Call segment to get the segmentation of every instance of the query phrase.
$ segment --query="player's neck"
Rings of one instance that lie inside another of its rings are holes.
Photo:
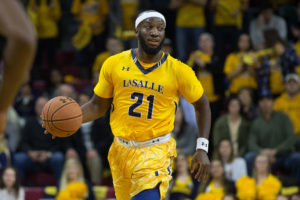
[[[148,54],[140,48],[137,48],[136,50],[136,54],[138,59],[145,63],[154,63],[159,61],[162,55],[162,51],[160,50],[158,53],[154,54]]]

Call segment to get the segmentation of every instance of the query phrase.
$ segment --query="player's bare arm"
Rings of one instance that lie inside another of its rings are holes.
[[[90,101],[82,106],[83,123],[95,120],[100,117],[104,116],[110,106],[112,102],[112,98],[102,98],[94,94],[94,95]]]
[[[3,61],[4,67],[2,84],[1,82],[0,87],[0,136],[4,131],[6,120],[6,116],[7,110],[12,103],[17,92],[24,79],[30,68],[34,58],[36,47],[36,38],[34,29],[25,13],[24,9],[21,6],[18,1],[6,0],[1,0],[0,5],[0,35],[5,37],[7,42],[3,54]]]
[[[206,138],[208,141],[211,124],[211,113],[209,105],[209,101],[204,93],[200,99],[194,103],[195,111],[197,119],[198,129],[198,137],[201,138]],[[202,149],[197,149],[194,155],[193,155],[191,171],[195,176],[195,177],[198,181],[202,180],[206,181],[209,172],[210,162],[206,151]]]

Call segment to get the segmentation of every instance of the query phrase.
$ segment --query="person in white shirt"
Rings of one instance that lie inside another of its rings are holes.
[[[3,172],[1,177],[0,184],[0,199],[7,200],[25,200],[25,194],[24,190],[21,186],[15,169],[11,167],[7,167]]]
[[[240,177],[248,175],[247,174],[247,168],[246,163],[244,159],[240,157],[235,157],[233,151],[233,146],[230,140],[226,139],[224,139],[219,142],[217,149],[217,158],[221,160],[223,162],[226,176],[227,179],[236,182]]]

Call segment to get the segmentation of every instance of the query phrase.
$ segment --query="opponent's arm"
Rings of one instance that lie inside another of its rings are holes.
[[[207,98],[204,92],[202,96],[198,101],[197,100],[194,104],[196,116],[197,117],[198,133],[199,138],[206,138],[208,141],[211,125],[211,112],[208,99]],[[209,170],[210,162],[208,158],[207,152],[201,149],[197,149],[193,157],[192,162],[192,166],[191,171],[194,175],[195,172],[195,177],[198,181],[203,180],[207,181],[207,177]],[[197,168],[197,164],[199,164],[198,170]]]
[[[90,101],[85,104],[81,106],[83,118],[83,123],[90,121],[96,120],[98,118],[104,116],[112,102],[112,98],[102,98],[94,94]]]
[[[21,6],[19,5],[18,1],[6,0],[0,0],[0,35],[5,37],[7,41],[6,46],[3,53],[3,61],[4,65],[3,78],[0,88],[0,137],[2,136],[5,129],[7,111],[9,107],[12,103],[17,92],[27,72],[29,73],[29,69],[33,61],[36,48],[36,39],[34,29]]]

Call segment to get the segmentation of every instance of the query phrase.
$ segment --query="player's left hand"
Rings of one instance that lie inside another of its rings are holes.
[[[191,173],[194,174],[194,178],[196,179],[200,182],[201,180],[205,181],[207,180],[210,167],[210,161],[209,161],[207,153],[203,150],[198,149],[193,156],[192,160],[191,169]]]

